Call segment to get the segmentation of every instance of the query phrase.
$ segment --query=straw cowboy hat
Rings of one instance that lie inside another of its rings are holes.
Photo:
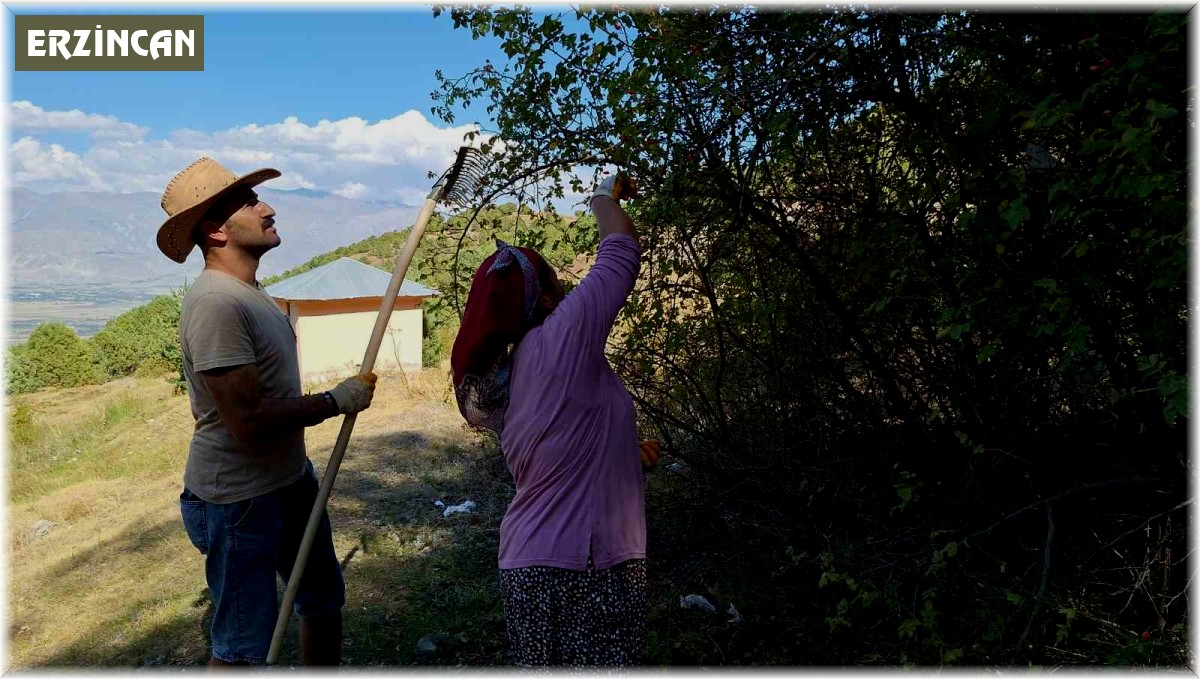
[[[177,174],[168,184],[162,196],[161,205],[169,217],[159,229],[157,235],[157,245],[166,256],[179,263],[183,263],[194,246],[191,235],[194,228],[208,210],[221,198],[237,187],[253,187],[267,180],[282,176],[278,170],[270,168],[256,170],[240,177],[210,158],[202,157]]]

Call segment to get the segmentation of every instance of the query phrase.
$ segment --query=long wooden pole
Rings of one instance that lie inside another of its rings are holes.
[[[327,466],[296,557],[282,603],[267,658],[267,663],[275,664],[278,659],[296,595],[317,530],[358,414],[352,413],[345,416],[334,449]],[[400,288],[409,265],[437,202],[441,198],[444,184],[440,181],[432,190],[423,206],[396,262],[392,277],[382,302],[377,318],[360,370],[361,375],[372,371],[385,332]]]

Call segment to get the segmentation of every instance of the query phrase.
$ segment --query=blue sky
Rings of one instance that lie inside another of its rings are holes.
[[[376,121],[413,108],[428,114],[435,69],[457,74],[502,55],[495,39],[472,40],[469,30],[455,30],[447,13],[434,20],[430,6],[414,5],[354,12],[316,11],[300,14],[304,6],[286,6],[276,9],[237,10],[229,7],[137,8],[115,11],[102,6],[75,7],[71,13],[102,14],[129,13],[197,13],[205,16],[205,70],[201,72],[12,72],[11,99],[26,99],[44,108],[58,110],[78,108],[151,127],[156,132],[182,127],[211,131],[255,121],[264,122],[295,116],[307,121],[357,116]],[[14,6],[15,13],[46,14],[63,12],[57,7],[25,8]]]
[[[10,182],[36,190],[159,191],[175,172],[200,155],[210,155],[239,173],[263,166],[277,167],[285,173],[275,186],[336,192],[347,197],[419,203],[428,187],[425,171],[444,169],[471,123],[478,120],[490,129],[484,107],[459,113],[452,127],[432,117],[430,92],[436,89],[435,69],[458,76],[489,59],[503,62],[504,56],[495,39],[472,40],[470,29],[455,30],[448,12],[434,19],[431,5],[355,7],[288,5],[239,8],[226,5],[6,5],[14,14],[86,14],[171,13],[204,15],[204,72],[16,72],[9,68]],[[538,11],[563,11],[567,6],[546,7]],[[9,18],[8,30],[11,43],[15,23]]]

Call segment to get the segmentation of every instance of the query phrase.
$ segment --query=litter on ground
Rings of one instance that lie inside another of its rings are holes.
[[[468,500],[460,504],[446,507],[443,513],[443,517],[448,517],[455,513],[468,513],[477,506],[473,501]]]
[[[685,597],[680,596],[680,608],[697,608],[711,612],[716,612],[715,606],[708,601],[705,597],[697,594],[692,594]]]

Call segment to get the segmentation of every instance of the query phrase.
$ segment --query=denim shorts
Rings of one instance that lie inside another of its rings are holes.
[[[211,632],[213,657],[228,662],[262,662],[267,656],[279,612],[277,575],[287,582],[319,487],[311,461],[307,461],[305,475],[293,484],[258,497],[227,504],[205,502],[185,488],[180,497],[182,519],[191,543],[206,556],[206,577],[214,606]],[[344,583],[333,545],[329,519],[324,512],[295,598],[294,613],[302,618],[336,612],[344,606]]]

